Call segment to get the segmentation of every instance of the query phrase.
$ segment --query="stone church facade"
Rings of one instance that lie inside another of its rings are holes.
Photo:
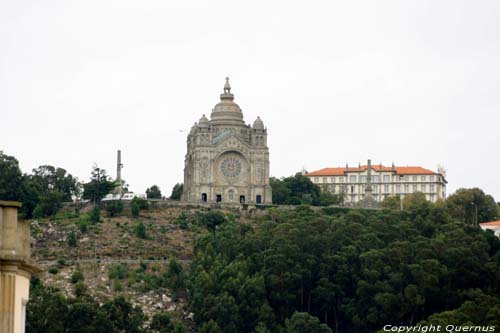
[[[213,109],[209,119],[204,115],[193,126],[187,138],[187,153],[185,157],[184,182],[182,201],[189,202],[266,204],[272,203],[272,194],[269,182],[269,150],[267,146],[267,130],[259,116],[255,121],[252,126],[245,124],[241,108],[235,103],[228,77],[226,79],[224,91],[220,96],[220,101]]]

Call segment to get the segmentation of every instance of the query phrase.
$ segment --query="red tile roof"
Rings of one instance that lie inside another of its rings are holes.
[[[394,168],[381,165],[372,165],[372,170],[380,172],[381,171],[391,171],[399,175],[437,175],[438,173],[432,171],[418,166],[394,167]],[[306,176],[339,176],[343,175],[347,172],[362,172],[367,170],[367,165],[361,165],[363,166],[352,168],[325,168],[315,171],[306,174]]]
[[[480,223],[481,226],[496,226],[500,227],[500,219],[499,221],[495,221]]]

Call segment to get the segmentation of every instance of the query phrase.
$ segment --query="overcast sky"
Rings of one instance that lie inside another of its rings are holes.
[[[376,164],[422,166],[436,171],[438,163],[447,169],[448,195],[461,187],[480,187],[500,201],[500,1],[259,1],[0,1],[0,150],[17,158],[24,173],[44,163],[62,167],[83,181],[88,181],[93,162],[115,177],[117,149],[121,149],[124,163],[123,176],[134,192],[144,192],[147,187],[157,183],[167,196],[176,182],[182,182],[187,131],[204,113],[208,116],[219,99],[226,75],[230,77],[236,103],[242,107],[246,123],[252,123],[259,114],[267,127],[272,177],[288,176],[304,168],[311,171],[326,167],[364,164],[369,157]]]

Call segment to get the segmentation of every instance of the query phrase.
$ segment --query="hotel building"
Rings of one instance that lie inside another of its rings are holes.
[[[444,171],[436,172],[417,166],[408,166],[402,167],[396,166],[388,167],[381,165],[371,165],[371,175],[372,197],[376,202],[380,202],[389,196],[399,196],[404,197],[405,195],[417,192],[421,192],[425,194],[427,200],[434,202],[438,200],[446,198],[446,181]],[[353,167],[326,168],[305,174],[315,184],[319,186],[322,190],[327,191],[333,194],[343,194],[345,203],[356,203],[365,198],[365,191],[367,183],[368,165],[362,165],[352,168]]]

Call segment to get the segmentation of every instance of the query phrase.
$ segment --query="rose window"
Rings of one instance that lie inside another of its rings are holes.
[[[229,157],[225,159],[224,159],[221,164],[221,171],[223,175],[229,178],[234,178],[239,176],[241,172],[242,167],[241,165],[241,161],[237,158],[233,157]]]

